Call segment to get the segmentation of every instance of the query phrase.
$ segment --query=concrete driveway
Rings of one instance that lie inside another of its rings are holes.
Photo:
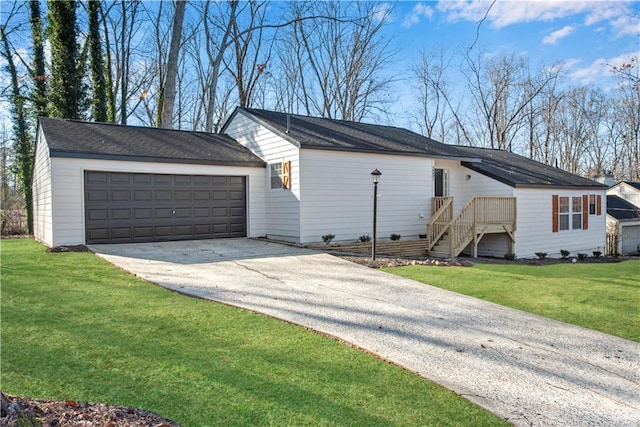
[[[448,388],[516,425],[531,426],[640,426],[640,344],[467,297],[350,263],[330,255],[288,246],[246,239],[217,240],[115,245],[92,245],[91,250],[110,262],[140,277],[169,289],[255,311],[323,332],[367,350]]]

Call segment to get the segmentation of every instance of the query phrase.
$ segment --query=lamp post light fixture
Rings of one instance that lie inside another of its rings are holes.
[[[380,180],[381,173],[377,168],[371,172],[373,182],[374,186],[373,199],[373,228],[372,251],[372,260],[376,260],[376,245],[377,223],[377,186]]]

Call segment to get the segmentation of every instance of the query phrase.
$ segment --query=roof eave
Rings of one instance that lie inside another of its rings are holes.
[[[185,164],[210,165],[215,166],[233,166],[256,167],[265,167],[266,163],[260,160],[250,161],[228,161],[197,159],[184,159],[157,157],[141,156],[116,155],[112,154],[99,154],[71,152],[52,150],[49,157],[86,159],[106,160],[127,161],[150,163],[162,163]]]
[[[357,148],[345,147],[335,147],[319,146],[306,144],[301,146],[301,149],[306,150],[332,151],[343,152],[347,152],[368,154],[389,155],[393,155],[413,157],[435,158],[437,159],[461,161],[467,161],[472,162],[478,160],[471,158],[462,158],[453,156],[437,155],[424,152],[413,152],[393,151],[369,150]]]

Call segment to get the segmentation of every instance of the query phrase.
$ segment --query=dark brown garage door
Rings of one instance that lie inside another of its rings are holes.
[[[116,243],[239,237],[246,237],[246,188],[245,177],[124,173],[85,171],[85,215],[86,243]]]

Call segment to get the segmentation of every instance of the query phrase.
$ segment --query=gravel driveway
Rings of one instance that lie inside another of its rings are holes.
[[[323,332],[367,350],[448,388],[516,425],[529,426],[640,426],[640,344],[619,338],[529,314],[422,284],[348,262],[330,255],[288,246],[247,239],[216,240],[91,246],[91,250],[110,262],[140,277],[172,290],[252,310]]]

